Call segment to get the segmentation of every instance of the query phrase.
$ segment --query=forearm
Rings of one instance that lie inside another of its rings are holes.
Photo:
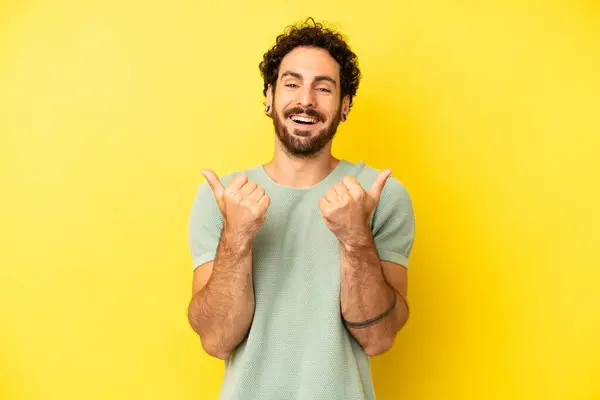
[[[211,275],[205,287],[192,298],[189,309],[189,317],[192,328],[200,335],[203,347],[210,354],[221,359],[225,359],[245,337],[250,327],[254,312],[254,299],[252,275],[252,256],[251,241],[244,239],[224,228],[218,247]]]
[[[348,330],[363,347],[368,355],[373,356],[387,351],[392,345],[396,334],[408,319],[408,308],[401,293],[395,292],[393,288],[386,282],[379,256],[371,239],[362,243],[350,246],[341,244],[341,307],[344,320],[351,323],[368,321],[388,310],[391,310],[384,317],[360,327],[353,327],[347,323]],[[395,299],[395,306],[391,309]]]

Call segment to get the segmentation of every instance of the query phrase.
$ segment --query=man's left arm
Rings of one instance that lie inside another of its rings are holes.
[[[414,237],[415,223],[411,199],[405,187],[396,179],[390,176],[391,170],[385,170],[378,174],[370,189],[365,190],[354,177],[346,177],[326,191],[319,204],[326,223],[339,240],[341,268],[341,315],[348,330],[361,345],[369,356],[381,354],[392,347],[396,334],[406,323],[409,312],[406,299],[408,258],[411,252]]]
[[[406,301],[407,289],[407,270],[400,265],[387,261],[381,261],[373,241],[360,246],[353,247],[341,245],[341,304],[342,316],[349,331],[361,345],[369,356],[375,356],[385,352],[392,347],[397,333],[406,323],[409,313],[408,305]]]

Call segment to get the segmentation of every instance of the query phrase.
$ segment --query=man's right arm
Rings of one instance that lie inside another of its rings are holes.
[[[246,174],[239,174],[233,178],[226,188],[215,173],[209,170],[202,170],[209,187],[202,186],[194,202],[189,229],[191,250],[196,266],[194,277],[194,289],[188,310],[188,319],[194,331],[199,334],[203,347],[208,354],[221,359],[226,359],[247,335],[254,315],[254,292],[252,276],[252,241],[265,222],[271,200],[264,190],[255,183],[249,181]],[[212,201],[209,196],[209,189],[214,195]]]
[[[200,266],[194,271],[193,290],[193,296],[188,307],[188,319],[193,329],[200,337],[203,348],[209,355],[222,359],[226,359],[246,336],[250,327],[254,313],[254,296],[252,274],[252,250],[251,241],[243,237],[224,226],[216,252],[215,260]]]

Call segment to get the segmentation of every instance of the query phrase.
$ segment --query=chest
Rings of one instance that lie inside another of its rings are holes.
[[[313,201],[291,202],[284,204],[271,204],[264,226],[253,241],[253,279],[257,298],[264,297],[273,300],[278,295],[299,299],[303,297],[322,297],[335,298],[339,297],[340,279],[340,253],[338,240],[325,224],[318,206],[318,200]]]

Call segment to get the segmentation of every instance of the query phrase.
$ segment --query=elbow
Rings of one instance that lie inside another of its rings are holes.
[[[189,315],[188,317],[191,326],[193,330],[198,336],[200,338],[200,342],[203,349],[207,354],[213,357],[224,360],[230,356],[231,351],[227,351],[220,341],[214,339],[210,337],[207,333],[203,331],[201,324]]]
[[[202,346],[205,352],[209,355],[218,359],[225,360],[229,358],[231,354],[230,350],[225,348],[217,343],[213,341],[207,340],[201,340]]]
[[[374,357],[385,353],[391,349],[393,345],[394,339],[393,337],[391,338],[384,338],[364,344],[363,348],[366,354],[370,357]]]
[[[391,345],[373,344],[369,344],[364,347],[364,350],[367,355],[367,356],[372,357],[378,356],[385,353],[390,350],[392,346]]]

